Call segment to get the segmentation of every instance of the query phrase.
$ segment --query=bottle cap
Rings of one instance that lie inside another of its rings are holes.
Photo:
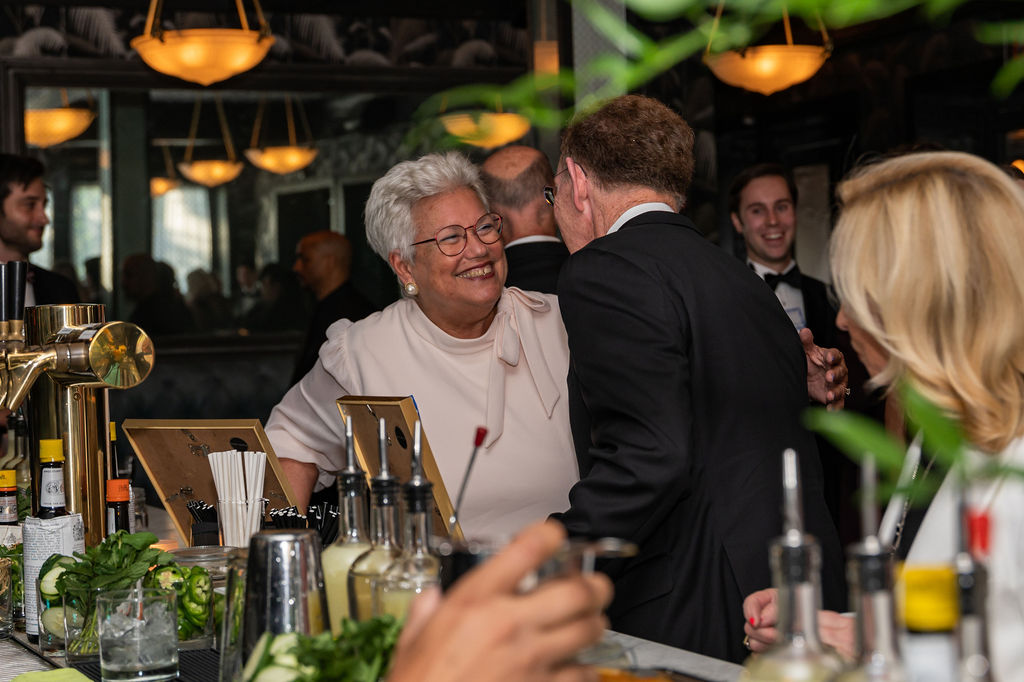
[[[109,502],[125,502],[129,501],[130,489],[130,483],[129,479],[110,479],[106,481],[106,500]]]
[[[955,627],[958,617],[958,607],[956,577],[953,567],[948,565],[909,565],[902,568],[899,579],[902,590],[902,607],[904,623],[908,630],[922,632],[938,632],[951,630]]]
[[[112,442],[117,440],[116,422],[111,421],[109,424],[109,429],[110,439]]]
[[[39,455],[41,463],[58,462],[63,462],[65,459],[63,449],[63,443],[62,439],[41,439],[39,442]]]
[[[0,488],[16,488],[16,470],[0,470]]]

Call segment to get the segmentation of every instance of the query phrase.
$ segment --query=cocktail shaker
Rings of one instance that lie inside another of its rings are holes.
[[[247,659],[262,634],[268,632],[274,635],[289,632],[296,632],[316,635],[327,629],[327,607],[322,569],[320,564],[321,544],[315,529],[282,529],[261,532],[252,537],[249,547],[245,586],[245,604],[242,622],[242,645],[243,661]]]

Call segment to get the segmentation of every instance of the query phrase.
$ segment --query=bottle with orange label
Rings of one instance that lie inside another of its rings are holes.
[[[120,529],[130,532],[130,518],[134,511],[130,507],[130,481],[126,479],[111,479],[106,481],[107,536],[111,535]]]

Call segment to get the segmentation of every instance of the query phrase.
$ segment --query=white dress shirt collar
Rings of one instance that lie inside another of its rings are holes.
[[[651,202],[636,205],[626,210],[612,225],[609,229],[606,234],[611,234],[617,231],[627,222],[633,218],[645,213],[655,211],[676,212],[668,205],[662,202]]]
[[[561,243],[560,239],[554,236],[546,235],[529,235],[513,240],[505,245],[506,249],[512,246],[530,243],[545,242]]]

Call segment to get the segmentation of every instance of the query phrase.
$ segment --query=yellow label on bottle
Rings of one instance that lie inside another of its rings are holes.
[[[938,632],[951,630],[955,627],[959,613],[955,570],[949,565],[904,565],[897,570],[897,590],[902,620],[908,630],[922,632]]]

